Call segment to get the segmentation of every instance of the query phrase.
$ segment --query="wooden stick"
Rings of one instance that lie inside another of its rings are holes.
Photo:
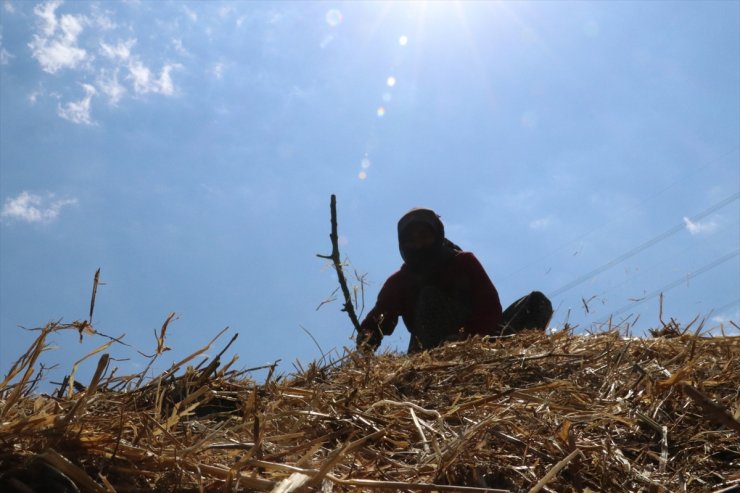
[[[338,280],[344,297],[344,304],[342,310],[347,313],[353,325],[355,330],[359,332],[360,326],[351,298],[344,273],[342,267],[339,250],[338,242],[336,204],[336,196],[332,193],[330,202],[331,224],[331,232],[330,237],[332,244],[332,252],[329,256],[317,254],[318,257],[331,260],[337,273]]]

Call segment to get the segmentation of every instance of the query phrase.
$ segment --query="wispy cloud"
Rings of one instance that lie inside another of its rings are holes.
[[[533,230],[544,230],[548,229],[551,225],[553,221],[551,217],[543,217],[530,221],[529,228]]]
[[[116,106],[128,90],[119,82],[118,77],[119,69],[115,69],[113,70],[102,70],[96,82],[97,85],[101,92],[107,96],[110,104]]]
[[[702,222],[694,222],[686,217],[682,217],[686,228],[691,235],[708,234],[713,232],[717,229],[718,225],[714,221]]]
[[[0,47],[0,65],[4,65],[8,64],[11,58],[13,58],[13,55],[9,53],[5,48]]]
[[[173,38],[171,42],[173,47],[178,54],[185,56],[190,56],[190,54],[187,49],[183,46],[182,38]]]
[[[102,10],[98,4],[92,4],[91,7],[92,12],[90,18],[91,24],[103,30],[113,30],[119,26],[112,20],[110,16],[111,14]]]
[[[230,17],[231,16],[235,13],[234,9],[231,6],[227,5],[223,5],[225,6],[221,6],[218,10],[218,15],[222,18]]]
[[[54,73],[64,68],[74,68],[80,65],[88,59],[88,52],[77,45],[77,40],[87,21],[85,17],[67,14],[57,17],[56,9],[62,4],[61,0],[51,0],[35,7],[34,12],[39,18],[39,32],[33,35],[33,39],[29,45],[34,56],[45,72]]]
[[[737,325],[740,320],[740,310],[737,309],[733,311],[732,310],[713,316],[711,320],[713,322],[721,325],[723,330],[726,335],[740,335],[740,329],[737,329]]]
[[[110,4],[89,4],[86,12],[71,14],[66,12],[63,0],[46,0],[33,8],[34,18],[36,23],[31,41],[28,45],[31,49],[32,55],[43,71],[53,74],[63,70],[71,72],[80,86],[84,88],[84,98],[70,93],[70,89],[78,86],[65,84],[61,96],[54,96],[59,101],[56,110],[58,116],[72,122],[80,124],[94,124],[91,114],[97,96],[102,96],[110,105],[118,106],[127,96],[153,94],[164,96],[174,96],[178,91],[173,79],[173,72],[183,66],[175,61],[157,60],[158,53],[147,50],[146,55],[140,52],[136,34],[130,26],[116,24],[113,11],[106,10]],[[177,57],[191,56],[182,46],[182,38],[173,40]],[[3,50],[0,43],[0,62],[7,63],[12,55]],[[39,101],[37,93],[28,98],[32,104]],[[184,7],[185,14],[195,16],[194,21],[198,18],[188,7]]]
[[[133,82],[134,91],[138,94],[155,93],[170,96],[174,94],[174,86],[170,74],[173,69],[181,67],[179,64],[165,64],[160,72],[159,77],[154,77],[150,69],[139,60],[132,60],[129,66],[129,74],[128,78]]]
[[[15,57],[3,47],[2,46],[2,32],[0,32],[0,65],[5,65],[9,63],[11,58]]]
[[[45,197],[24,191],[15,197],[9,198],[5,200],[0,216],[4,219],[13,220],[31,223],[38,223],[49,222],[57,219],[62,208],[68,205],[72,205],[77,203],[77,199],[72,198],[56,199],[53,194],[49,194]]]
[[[27,96],[27,98],[28,102],[32,105],[36,104],[39,98],[40,97],[44,95],[44,93],[42,89],[38,89],[33,91]]]
[[[90,116],[91,110],[91,102],[92,98],[97,92],[94,86],[87,84],[83,84],[83,88],[85,92],[85,96],[81,99],[77,101],[73,101],[63,105],[58,105],[58,115],[63,118],[77,124],[85,124],[89,125],[93,123]]]
[[[15,13],[15,6],[8,0],[6,0],[3,4],[3,6],[6,12],[11,13]]]
[[[225,66],[223,62],[218,62],[214,64],[213,64],[211,68],[210,73],[217,79],[222,79]]]
[[[136,44],[136,39],[128,39],[128,40],[119,42],[114,45],[110,45],[102,41],[100,43],[100,51],[103,56],[110,59],[122,61],[127,61],[131,56],[131,48]]]
[[[190,20],[195,23],[198,19],[198,17],[195,11],[186,6],[183,6],[183,10]]]

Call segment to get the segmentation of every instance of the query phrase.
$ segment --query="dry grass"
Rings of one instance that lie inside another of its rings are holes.
[[[69,325],[49,324],[0,385],[0,491],[82,491],[105,492],[160,491],[338,491],[679,492],[718,492],[740,487],[740,337],[703,337],[686,334],[646,339],[624,339],[616,330],[589,336],[529,333],[496,340],[471,340],[409,357],[389,354],[367,357],[352,352],[333,364],[314,363],[291,378],[272,378],[258,384],[219,358],[195,368],[186,366],[215,341],[154,379],[110,374],[108,354],[102,354],[93,380],[82,391],[70,378],[61,396],[37,395],[34,377],[48,334],[58,330],[95,331],[80,323]],[[164,350],[164,325],[154,359]],[[97,350],[100,355],[113,340]]]

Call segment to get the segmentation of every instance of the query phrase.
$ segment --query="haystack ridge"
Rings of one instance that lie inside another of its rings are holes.
[[[524,333],[508,338],[460,342],[411,356],[392,354],[368,356],[349,351],[336,362],[318,361],[286,379],[271,374],[259,384],[219,358],[193,368],[187,364],[210,348],[210,344],[150,381],[141,375],[115,376],[104,353],[92,381],[84,387],[67,380],[61,395],[35,395],[33,374],[49,333],[81,327],[50,323],[0,386],[0,490],[8,492],[45,491],[117,492],[152,491],[294,492],[409,491],[532,492],[718,492],[740,487],[740,337],[705,337],[684,333],[675,337],[625,338],[616,330],[590,335]]]

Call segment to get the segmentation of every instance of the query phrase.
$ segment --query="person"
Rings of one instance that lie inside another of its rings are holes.
[[[410,334],[408,353],[434,348],[448,341],[464,340],[472,336],[501,336],[529,328],[544,330],[552,314],[552,306],[543,294],[535,291],[520,299],[503,312],[497,290],[482,266],[473,253],[464,251],[445,237],[444,226],[439,216],[431,209],[415,208],[406,213],[399,221],[397,227],[400,253],[404,262],[400,269],[387,279],[380,291],[376,303],[361,324],[357,339],[358,349],[365,351],[376,351],[384,336],[392,334],[400,316]]]

